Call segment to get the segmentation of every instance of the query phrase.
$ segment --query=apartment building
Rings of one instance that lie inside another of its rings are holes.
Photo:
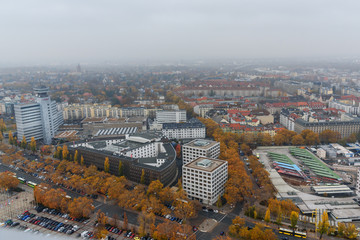
[[[196,119],[192,119],[185,123],[166,123],[162,124],[162,133],[167,137],[170,139],[190,139],[205,138],[206,136],[206,129],[205,125],[198,120]]]
[[[340,133],[342,138],[346,138],[348,137],[353,133],[358,133],[360,130],[360,119],[356,118],[352,120],[348,121],[340,121],[318,122],[309,122],[300,118],[295,121],[294,131],[300,134],[303,130],[307,129],[311,130],[316,133],[320,133],[325,130],[330,129],[328,130],[336,131]]]

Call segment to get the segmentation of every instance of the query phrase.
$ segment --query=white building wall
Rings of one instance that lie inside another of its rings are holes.
[[[156,119],[157,123],[161,124],[162,123],[175,123],[186,122],[186,111],[184,110],[179,110],[177,111],[157,111],[156,114]]]
[[[183,165],[184,165],[193,161],[200,157],[206,157],[215,158],[215,159],[219,157],[220,153],[220,143],[218,143],[213,146],[207,149],[204,149],[200,147],[191,146],[183,145],[182,154],[183,152]]]
[[[226,162],[211,172],[206,171],[195,168],[192,168],[187,166],[183,166],[183,177],[182,181],[184,190],[188,193],[188,198],[193,199],[199,199],[202,203],[211,205],[216,203],[218,197],[224,194],[225,186],[228,176],[228,167]]]

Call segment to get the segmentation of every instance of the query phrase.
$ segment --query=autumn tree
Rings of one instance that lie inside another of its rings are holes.
[[[119,176],[123,176],[124,175],[123,170],[123,165],[122,161],[119,161]]]
[[[341,138],[341,134],[339,132],[335,131],[333,131],[328,129],[323,131],[319,134],[319,137],[321,142],[326,144],[331,143],[336,143]]]
[[[24,134],[21,142],[20,145],[21,148],[25,149],[27,146],[27,142],[25,137]]]
[[[78,151],[76,150],[74,154],[74,163],[78,163]]]
[[[284,135],[277,133],[274,138],[274,144],[278,146],[279,146],[283,145],[286,141],[286,137]]]
[[[4,138],[2,132],[0,132],[0,142],[1,144]]]
[[[66,144],[63,145],[62,154],[62,159],[67,160],[68,160],[68,157],[69,153],[68,148]]]
[[[178,199],[175,204],[175,208],[174,212],[176,216],[184,220],[185,223],[187,219],[188,219],[195,216],[196,210],[195,211],[195,206],[193,201],[187,201],[183,199]]]
[[[95,228],[94,234],[97,240],[98,239],[103,239],[107,234],[108,233],[105,227],[108,221],[108,217],[100,210],[98,210],[97,214],[96,212],[97,222],[97,226]]]
[[[299,215],[298,214],[297,212],[293,211],[292,210],[290,217],[291,227],[294,231],[295,230],[298,220]]]
[[[105,172],[109,172],[110,164],[109,163],[109,159],[110,158],[106,157],[104,163],[104,170]]]
[[[61,146],[57,146],[56,150],[54,154],[54,158],[61,159],[61,154],[62,150]]]
[[[282,221],[282,212],[280,206],[278,212],[277,210],[278,214],[277,212],[276,224],[278,225],[281,225]]]
[[[345,231],[346,227],[345,223],[341,222],[339,222],[338,225],[338,230],[337,228],[338,234],[340,237],[344,237],[345,235]]]
[[[278,239],[272,229],[264,229],[264,227],[258,224],[253,228],[254,229],[249,230],[249,234],[247,235],[245,239],[256,240],[274,240]]]
[[[81,154],[81,158],[80,162],[81,166],[84,166],[84,159],[82,155]]]
[[[291,141],[294,146],[304,145],[305,141],[301,135],[299,134],[294,136],[293,136]]]
[[[31,137],[30,145],[30,149],[34,154],[36,151],[36,142],[34,137]]]
[[[6,129],[6,125],[3,118],[1,118],[0,121],[0,128],[1,134],[5,133],[3,132],[6,131],[7,127]]]
[[[99,225],[95,227],[94,231],[94,235],[95,239],[105,239],[106,235],[107,237],[108,231],[104,226],[100,225]]]
[[[216,129],[219,129],[219,125],[214,121],[211,119],[199,118],[199,119],[206,127],[206,133],[207,137],[208,137],[212,138],[214,133]]]
[[[145,184],[145,172],[143,168],[142,170],[140,180],[140,184]]]
[[[246,144],[244,143],[240,145],[240,148],[242,152],[244,152],[245,155],[250,155],[251,153],[251,148]]]
[[[157,226],[153,234],[154,239],[165,240],[186,240],[184,239],[191,240],[195,240],[196,238],[194,234],[192,233],[192,229],[189,225],[183,224],[181,225],[166,219],[165,221],[157,225]]]
[[[75,199],[69,204],[68,209],[71,216],[76,218],[85,217],[89,217],[94,208],[93,204],[91,203],[93,202],[92,200],[85,197],[79,197]]]
[[[322,239],[323,234],[328,232],[330,224],[329,221],[327,211],[325,210],[322,215],[321,219],[318,224],[317,227],[318,231],[320,234],[320,239]]]
[[[356,133],[352,133],[347,139],[346,137],[346,142],[349,143],[355,143],[357,140],[357,134]]]
[[[152,181],[149,185],[147,191],[147,196],[152,196],[150,195],[158,196],[159,196],[159,195],[163,188],[163,184],[158,180],[154,181]]]
[[[126,212],[124,212],[124,219],[122,228],[126,230],[128,229],[128,220]]]
[[[216,203],[216,205],[219,209],[220,208],[223,206],[221,195],[220,196],[219,194],[218,199]]]
[[[264,221],[268,222],[269,223],[271,221],[270,210],[268,207],[267,210],[265,214]]]
[[[181,158],[181,145],[179,144],[177,144],[175,150],[176,150],[176,154],[177,158]]]
[[[229,232],[231,236],[239,238],[241,235],[241,230],[245,225],[245,221],[244,219],[239,217],[240,216],[236,216],[232,221],[232,223],[229,227]]]
[[[357,237],[359,232],[354,224],[351,223],[347,223],[344,231],[344,236],[349,239],[356,239]]]
[[[108,222],[108,217],[100,210],[98,210],[96,214],[97,220],[98,223],[102,225],[106,225]]]
[[[270,146],[272,143],[272,138],[270,134],[268,133],[264,133],[262,139],[262,145],[266,146]]]
[[[151,212],[149,213],[144,210],[138,215],[139,230],[140,236],[144,236],[148,233],[150,232],[150,227],[154,225],[155,223],[155,215]]]
[[[19,181],[16,177],[14,177],[13,173],[9,172],[1,172],[0,175],[0,188],[3,189],[7,190],[10,189],[18,187]]]
[[[10,145],[14,145],[15,144],[13,135],[11,129],[8,134],[8,140]]]
[[[279,134],[284,136],[285,143],[290,144],[292,140],[292,139],[296,134],[297,136],[297,133],[293,131],[291,131],[287,129],[283,129],[279,131],[279,133],[278,131],[276,135],[278,135]]]

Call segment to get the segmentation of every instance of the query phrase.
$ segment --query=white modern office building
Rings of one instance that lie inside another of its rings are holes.
[[[204,139],[196,139],[184,145],[183,146],[182,150],[183,156],[183,165],[185,165],[191,162],[200,157],[217,158],[219,157],[220,153],[220,143],[215,141]]]
[[[358,167],[357,170],[357,174],[356,189],[356,193],[359,198],[360,196],[360,167]]]
[[[37,88],[33,88],[36,96],[36,103],[28,103],[15,105],[15,113],[16,123],[17,129],[18,139],[22,139],[24,135],[26,139],[29,142],[33,136],[37,140],[42,140],[46,144],[51,144],[52,139],[55,135],[57,130],[63,123],[63,117],[62,112],[58,111],[57,110],[56,102],[51,100],[48,94],[48,88],[44,87]]]
[[[211,205],[215,203],[218,199],[224,192],[225,188],[225,184],[228,178],[228,166],[227,161],[217,159],[201,157],[183,166],[183,178],[182,176],[183,188],[187,194],[189,199],[198,200],[203,203]]]
[[[167,123],[175,123],[186,122],[186,111],[184,110],[168,110],[170,111],[163,110],[159,110],[161,111],[156,111],[156,120],[158,124]]]

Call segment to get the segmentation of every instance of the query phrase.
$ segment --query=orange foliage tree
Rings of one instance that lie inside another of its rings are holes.
[[[16,178],[12,172],[1,172],[0,175],[0,188],[3,189],[9,189],[16,188],[18,185],[19,184],[19,180]]]

